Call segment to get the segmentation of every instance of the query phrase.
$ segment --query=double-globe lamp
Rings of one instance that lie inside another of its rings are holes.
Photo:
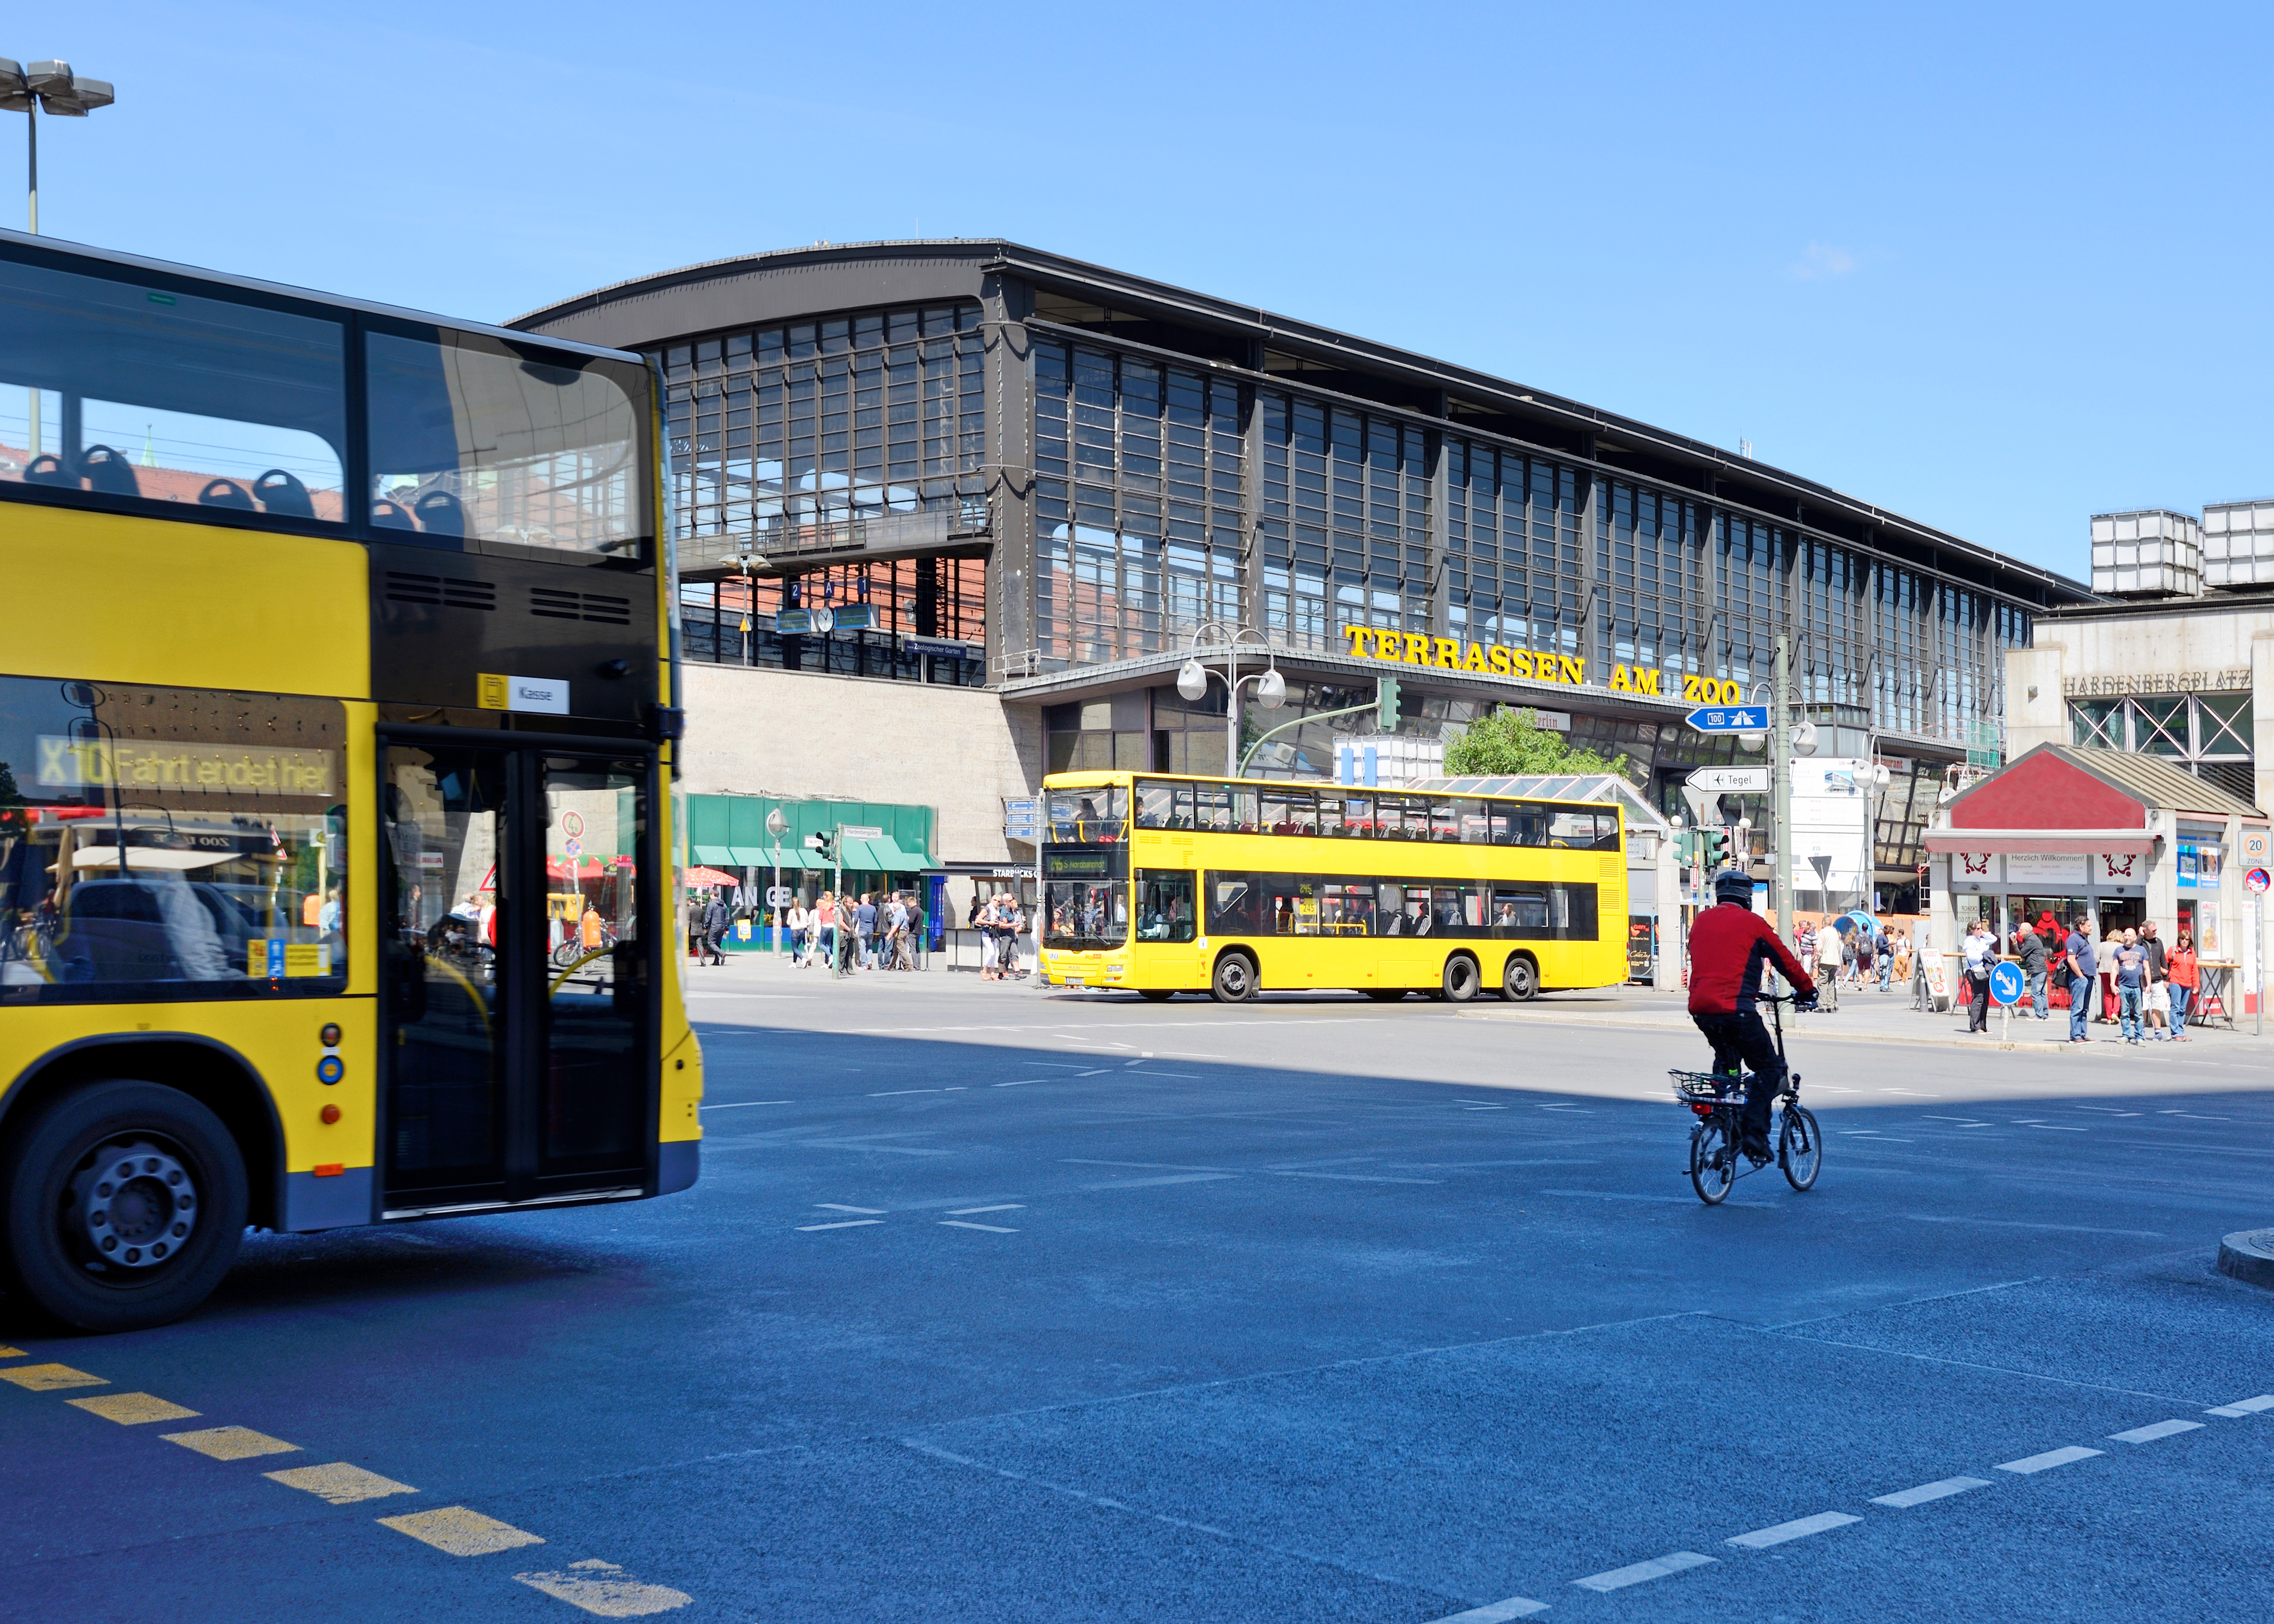
[[[43,110],[52,117],[80,117],[115,101],[115,88],[110,82],[75,75],[67,61],[36,61],[26,67],[11,59],[0,58],[0,110],[25,111],[29,120],[29,230],[35,235],[39,232],[38,203],[37,140],[38,113]]]

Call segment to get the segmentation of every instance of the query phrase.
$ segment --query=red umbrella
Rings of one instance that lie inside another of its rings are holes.
[[[689,885],[720,886],[732,886],[739,883],[737,877],[704,866],[697,866],[686,870],[684,882]]]

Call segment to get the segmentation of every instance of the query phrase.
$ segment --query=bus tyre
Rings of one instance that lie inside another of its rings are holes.
[[[1527,954],[1512,954],[1504,967],[1502,996],[1509,1002],[1525,1002],[1533,999],[1539,991],[1539,974],[1536,964]]]
[[[0,1214],[4,1217],[6,1283],[53,1319],[81,1331],[112,1332],[163,1325],[192,1311],[215,1289],[236,1259],[247,1218],[248,1181],[240,1151],[218,1116],[179,1090],[141,1080],[111,1079],[76,1089],[50,1101],[11,1133],[0,1154]]]
[[[1139,992],[1141,998],[1150,1002],[1166,1002],[1174,996],[1173,989],[1139,989]]]
[[[1406,995],[1406,989],[1396,988],[1376,988],[1363,989],[1365,997],[1380,1002],[1395,1002],[1402,1000]]]
[[[1216,962],[1211,984],[1211,994],[1216,1001],[1224,1004],[1235,1004],[1253,999],[1258,989],[1258,976],[1255,964],[1244,953],[1234,951],[1223,954]]]
[[[1475,999],[1480,986],[1480,976],[1476,961],[1466,954],[1454,954],[1446,960],[1442,974],[1442,986],[1443,997],[1449,1002],[1465,1003]]]

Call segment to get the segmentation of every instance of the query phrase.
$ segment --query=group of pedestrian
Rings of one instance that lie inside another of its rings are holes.
[[[697,960],[703,965],[722,965],[727,961],[723,945],[734,924],[734,909],[728,905],[723,890],[717,890],[690,910],[694,928],[691,931]]]
[[[790,936],[793,966],[820,966],[841,975],[857,969],[915,971],[926,923],[922,905],[913,892],[878,893],[823,892],[809,910],[801,899],[791,902],[783,920]]]
[[[1795,932],[1796,958],[1816,970],[1820,1008],[1835,1010],[1841,985],[1858,991],[1873,987],[1882,995],[1890,991],[1892,982],[1906,971],[1910,948],[1909,939],[1900,929],[1891,933],[1874,921],[1867,922],[1855,915],[1850,929],[1843,931],[1840,919],[1827,919],[1819,924],[1803,918]]]
[[[2057,950],[2044,946],[2044,958],[2066,980],[2069,1000],[2070,1042],[2088,1042],[2093,983],[2105,973],[2115,996],[2121,1041],[2132,1047],[2159,1041],[2190,1041],[2184,1026],[2200,981],[2200,969],[2191,931],[2182,929],[2167,948],[2152,921],[2113,933],[2096,944],[2094,921],[2090,914],[2080,914]],[[2038,1019],[2046,1019],[2043,977],[2030,983]],[[2043,939],[2026,921],[2016,930],[2016,942]],[[2026,977],[2032,955],[2020,952]]]
[[[1027,912],[1012,893],[1003,891],[987,898],[975,890],[966,923],[981,936],[983,945],[982,979],[988,981],[1015,981],[1023,979],[1026,974],[1020,957],[1019,942],[1030,928]]]

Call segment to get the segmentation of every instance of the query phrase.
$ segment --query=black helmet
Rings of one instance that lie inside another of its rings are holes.
[[[1750,908],[1753,902],[1754,883],[1749,874],[1742,869],[1732,868],[1721,871],[1715,877],[1714,887],[1716,903],[1734,903]]]

